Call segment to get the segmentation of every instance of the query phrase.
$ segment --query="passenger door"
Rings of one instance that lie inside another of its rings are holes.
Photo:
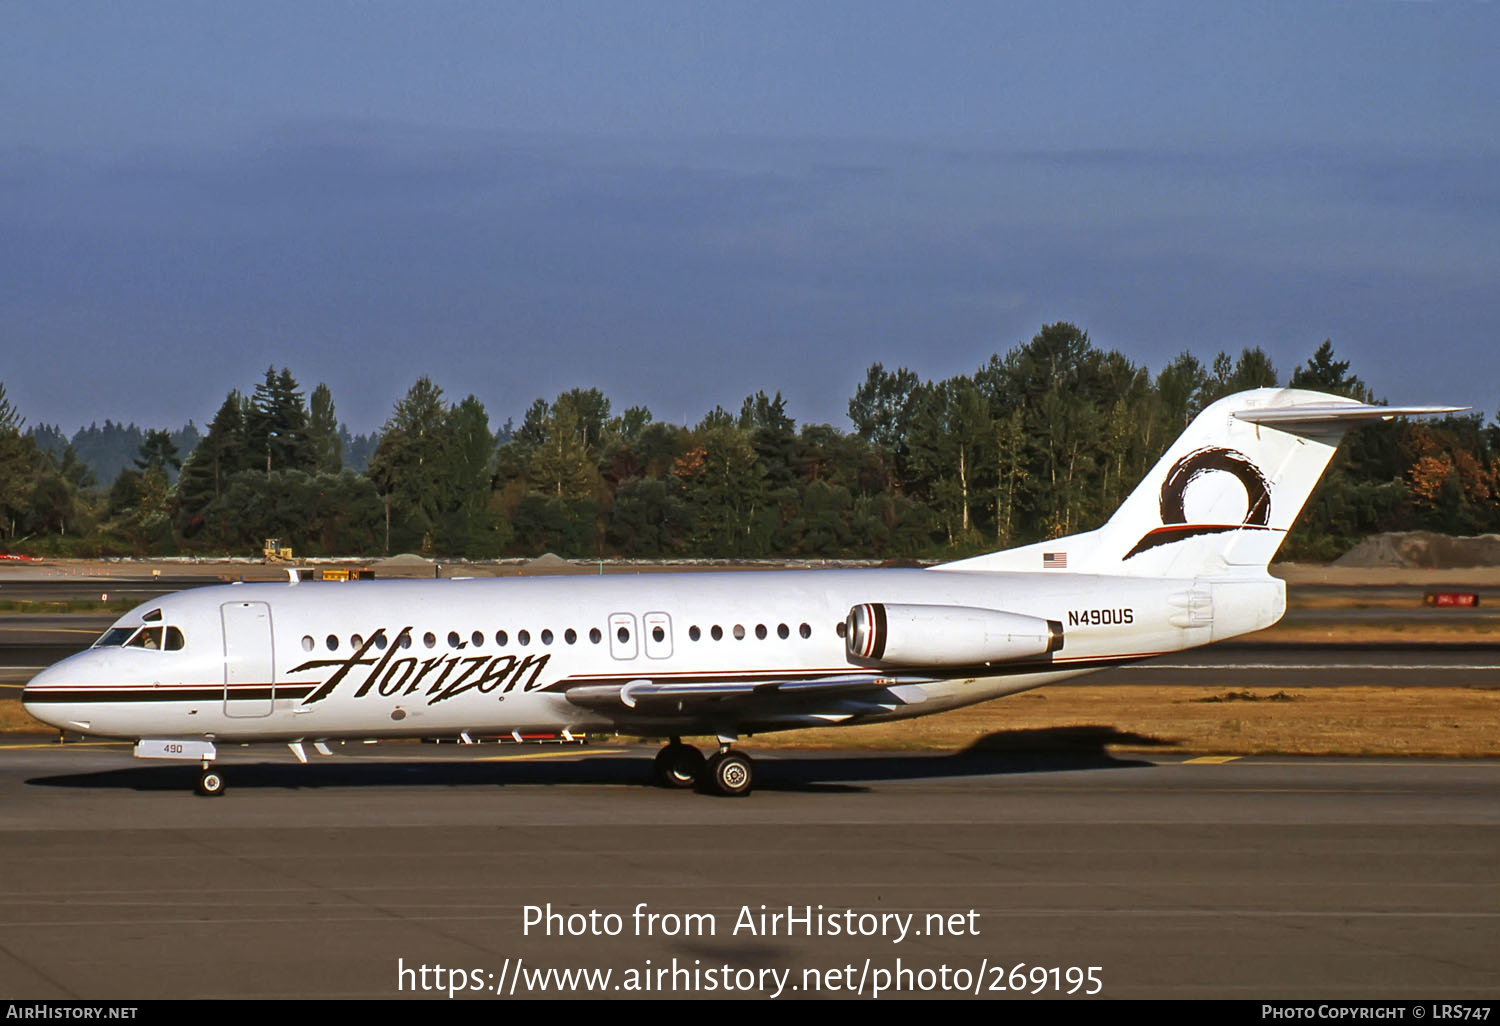
[[[269,716],[273,709],[275,687],[274,652],[271,612],[268,603],[246,601],[221,604],[224,641],[224,711],[227,716],[244,718]]]

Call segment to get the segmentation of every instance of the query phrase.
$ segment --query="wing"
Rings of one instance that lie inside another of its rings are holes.
[[[862,714],[888,712],[899,706],[925,701],[926,695],[920,684],[933,682],[934,678],[893,676],[866,672],[812,677],[759,680],[677,681],[642,679],[605,683],[578,683],[563,691],[569,703],[623,719],[642,718],[656,720],[680,717],[693,720],[710,715],[765,722],[789,719],[805,722],[840,722]]]

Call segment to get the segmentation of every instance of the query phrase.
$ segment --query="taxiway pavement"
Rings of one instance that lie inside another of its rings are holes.
[[[0,993],[10,998],[339,997],[448,999],[398,970],[440,965],[492,990],[518,969],[609,969],[608,998],[631,970],[698,969],[701,975],[661,978],[665,996],[723,997],[703,989],[708,966],[784,973],[800,998],[814,979],[850,986],[873,971],[965,969],[993,999],[994,967],[1098,967],[1105,998],[1494,998],[1500,994],[1500,762],[1248,758],[1223,762],[1081,754],[1065,759],[1016,756],[760,753],[758,791],[737,800],[646,787],[651,749],[463,749],[424,745],[348,746],[306,767],[269,748],[227,754],[228,794],[211,800],[191,795],[192,767],[134,762],[123,746],[41,745],[0,749]],[[743,915],[788,911],[796,915],[910,916],[920,936],[734,932]],[[525,925],[528,905],[565,915],[620,915],[621,935],[549,936]],[[710,916],[714,934],[642,935],[632,913],[643,904],[647,913]],[[514,996],[580,996],[579,986]],[[929,913],[956,929],[935,932]]]

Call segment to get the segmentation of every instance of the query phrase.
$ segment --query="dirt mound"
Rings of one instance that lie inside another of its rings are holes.
[[[380,561],[372,566],[378,578],[390,578],[431,577],[434,573],[434,565],[433,561],[412,553],[403,553]]]
[[[572,564],[567,560],[553,553],[548,552],[526,563],[525,568],[529,570],[555,570],[572,569]]]
[[[1334,562],[1334,566],[1355,567],[1387,567],[1435,569],[1500,566],[1500,535],[1452,536],[1423,531],[1386,533],[1370,536]]]

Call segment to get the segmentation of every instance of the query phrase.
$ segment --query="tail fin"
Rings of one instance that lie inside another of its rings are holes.
[[[1108,522],[1095,531],[943,565],[942,570],[1038,570],[1064,567],[1071,572],[1176,578],[1229,575],[1267,566],[1325,469],[1345,431],[1361,423],[1400,415],[1454,412],[1453,407],[1384,407],[1312,391],[1264,388],[1235,394],[1216,401],[1199,414]]]

